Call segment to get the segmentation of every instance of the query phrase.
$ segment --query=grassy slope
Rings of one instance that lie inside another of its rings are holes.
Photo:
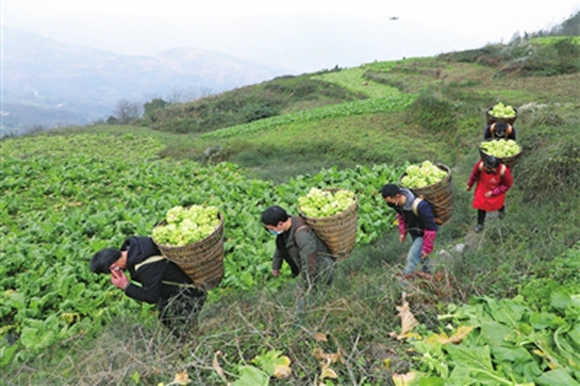
[[[377,71],[377,79],[404,87],[406,92],[428,91],[454,105],[455,125],[446,132],[432,132],[404,113],[363,115],[282,126],[267,132],[221,140],[202,141],[195,135],[177,135],[152,131],[148,128],[106,127],[97,129],[110,132],[126,131],[160,137],[168,146],[161,154],[167,156],[196,158],[209,146],[221,145],[228,150],[226,156],[246,167],[250,174],[281,181],[299,174],[316,172],[317,168],[386,162],[396,164],[432,159],[440,160],[454,168],[454,221],[443,228],[438,239],[438,248],[448,249],[465,242],[469,247],[463,254],[440,257],[436,262],[446,280],[434,284],[420,283],[409,288],[413,313],[428,326],[436,325],[435,315],[439,301],[466,301],[470,295],[512,296],[539,262],[548,261],[574,243],[580,228],[578,213],[555,209],[549,195],[565,198],[559,205],[578,208],[578,199],[559,191],[548,191],[534,202],[527,201],[531,187],[525,182],[549,171],[536,162],[546,153],[545,164],[566,142],[574,144],[578,121],[573,115],[577,102],[578,74],[546,78],[493,77],[495,70],[478,64],[450,63],[433,57],[386,64],[368,64],[369,69],[389,68],[390,72]],[[311,353],[316,346],[329,353],[341,350],[346,363],[333,366],[339,373],[342,384],[353,384],[366,377],[368,384],[385,384],[391,373],[408,370],[407,355],[400,344],[387,335],[399,327],[395,306],[401,303],[395,274],[403,263],[406,246],[399,245],[393,233],[371,247],[358,250],[343,264],[334,291],[311,299],[303,314],[297,314],[291,292],[275,294],[259,292],[226,299],[205,309],[197,338],[176,350],[175,342],[166,340],[154,327],[144,331],[140,342],[128,337],[140,323],[130,318],[122,328],[109,330],[99,339],[72,346],[72,352],[53,371],[36,362],[14,372],[26,374],[39,369],[56,383],[83,380],[88,383],[107,382],[118,384],[129,379],[128,369],[139,372],[145,384],[165,379],[174,372],[186,367],[197,384],[221,384],[211,366],[213,356],[218,349],[230,353],[223,366],[249,361],[262,350],[279,349],[292,358],[294,371],[301,380],[315,379],[318,363]],[[549,111],[522,108],[518,124],[519,141],[527,148],[515,171],[516,183],[508,198],[509,215],[502,223],[490,218],[487,231],[481,235],[469,234],[475,216],[469,204],[471,196],[463,188],[470,168],[478,157],[475,149],[483,133],[485,108],[498,100],[520,107],[532,103],[547,103]],[[364,92],[362,68],[343,71],[349,76],[326,79],[353,85],[353,91]],[[93,361],[118,361],[117,366],[97,375]],[[313,339],[316,332],[327,334],[327,342]],[[565,123],[554,125],[548,120],[556,114]],[[381,88],[373,84],[372,97]],[[386,359],[392,364],[388,369],[382,365]],[[544,146],[551,141],[556,151]],[[75,365],[72,371],[67,360]]]

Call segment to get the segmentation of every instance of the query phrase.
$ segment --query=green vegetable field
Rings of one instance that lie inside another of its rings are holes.
[[[134,234],[151,235],[153,228],[165,215],[167,210],[178,205],[206,204],[217,207],[225,218],[226,251],[224,289],[251,290],[268,277],[272,250],[268,237],[259,221],[261,210],[276,203],[296,212],[297,198],[311,186],[353,189],[361,200],[358,242],[364,245],[372,242],[391,227],[394,216],[381,206],[376,191],[385,180],[395,181],[402,170],[390,166],[361,167],[350,170],[325,170],[316,175],[291,180],[286,184],[277,186],[267,182],[245,178],[236,165],[225,163],[209,167],[187,161],[172,163],[161,160],[147,160],[155,154],[138,151],[132,154],[130,149],[155,149],[155,142],[149,138],[87,134],[71,137],[51,136],[42,142],[27,140],[8,140],[1,142],[3,191],[2,216],[7,220],[3,225],[2,254],[10,257],[10,264],[1,265],[3,295],[2,317],[10,323],[2,327],[4,331],[21,331],[19,343],[3,349],[2,361],[5,365],[13,359],[23,360],[60,340],[71,337],[95,323],[107,322],[123,308],[141,308],[133,301],[127,299],[106,285],[108,278],[98,278],[88,269],[88,261],[97,250],[107,247],[119,247],[125,238]],[[73,149],[91,149],[109,146],[112,152],[89,156]],[[121,154],[114,150],[122,147],[130,150]],[[16,148],[13,142],[21,142],[22,147]]]

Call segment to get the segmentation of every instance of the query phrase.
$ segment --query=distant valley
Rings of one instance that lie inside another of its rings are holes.
[[[214,52],[187,47],[175,48],[161,52],[154,56],[126,56],[82,46],[69,45],[37,35],[3,28],[2,81],[1,134],[16,134],[36,127],[49,128],[76,125],[83,125],[106,119],[113,114],[120,100],[143,103],[156,97],[175,101],[190,100],[200,96],[212,94],[271,79],[277,76],[289,74],[290,70],[261,65]]]

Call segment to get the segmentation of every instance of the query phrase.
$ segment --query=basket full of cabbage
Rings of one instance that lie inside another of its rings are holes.
[[[494,123],[502,121],[511,125],[513,125],[516,120],[518,116],[518,111],[510,105],[506,105],[502,102],[498,102],[498,103],[490,107],[486,111],[486,116],[487,124],[490,125]]]
[[[350,190],[337,188],[325,188],[323,189],[314,187],[306,194],[298,198],[298,211],[300,215],[305,221],[316,233],[327,246],[330,252],[338,261],[343,260],[349,257],[354,248],[356,238],[358,214],[357,212],[358,204],[356,194]]]
[[[221,282],[223,275],[223,259],[224,255],[223,236],[224,220],[222,215],[217,208],[212,206],[193,205],[188,207],[176,206],[167,211],[164,219],[159,222],[153,229],[151,237],[164,256],[179,266],[193,281],[196,286],[202,289],[207,290],[216,286]]]
[[[522,153],[522,148],[517,142],[511,139],[505,139],[501,138],[499,139],[493,139],[484,141],[480,143],[479,148],[480,157],[483,159],[487,156],[491,155],[498,159],[498,160],[509,168],[512,169],[518,159]]]
[[[427,160],[419,164],[412,164],[406,167],[405,172],[399,177],[399,185],[410,190],[417,196],[426,199],[431,205],[435,219],[440,224],[445,224],[449,222],[452,216],[452,205],[453,199],[451,177],[451,169],[447,166],[441,163],[435,163]]]

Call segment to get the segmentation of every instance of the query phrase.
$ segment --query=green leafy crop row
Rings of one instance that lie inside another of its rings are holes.
[[[392,96],[400,95],[400,91],[398,89],[379,83],[366,80],[364,76],[365,73],[368,69],[368,65],[335,72],[331,72],[311,77],[314,79],[319,79],[328,82],[334,83],[352,91],[364,94],[371,98],[376,98],[380,99]]]
[[[395,112],[402,111],[413,102],[416,96],[411,94],[402,94],[383,98],[377,98],[353,101],[340,104],[327,106],[268,118],[245,124],[233,126],[217,130],[201,135],[202,138],[226,138],[238,135],[248,134],[273,129],[286,124],[299,122],[299,123],[335,117],[345,117],[355,115],[368,114],[382,112]]]

